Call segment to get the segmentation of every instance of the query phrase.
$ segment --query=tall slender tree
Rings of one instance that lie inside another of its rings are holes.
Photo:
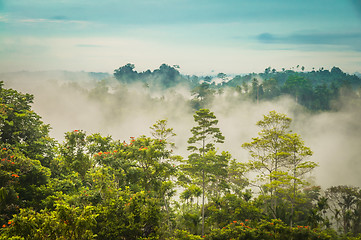
[[[202,235],[204,235],[204,212],[205,194],[206,178],[210,176],[215,174],[215,166],[217,166],[218,173],[220,168],[224,167],[224,163],[221,167],[217,162],[218,158],[214,158],[215,146],[216,143],[224,143],[224,137],[218,127],[215,127],[218,123],[215,114],[208,109],[201,109],[194,114],[194,121],[198,124],[191,129],[192,137],[189,138],[188,143],[189,143],[188,150],[193,152],[188,158],[188,163],[184,166],[185,170],[186,170],[192,174],[194,178],[201,178],[202,194]],[[198,174],[201,173],[201,176]]]

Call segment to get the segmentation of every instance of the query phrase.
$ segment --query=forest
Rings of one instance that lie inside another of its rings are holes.
[[[153,71],[148,70],[140,73],[134,70],[134,64],[127,64],[114,71],[114,75],[117,80],[124,83],[128,83],[141,82],[147,87],[157,86],[163,88],[168,88],[182,83],[191,87],[194,98],[192,103],[194,108],[197,109],[207,106],[207,102],[211,101],[214,94],[221,94],[227,87],[237,92],[242,97],[258,101],[274,99],[283,95],[289,95],[293,97],[297,103],[313,111],[324,110],[330,110],[338,107],[332,105],[332,101],[338,99],[341,90],[343,95],[348,95],[355,94],[353,90],[358,89],[361,85],[361,79],[356,75],[351,75],[344,73],[339,67],[333,67],[330,71],[321,67],[318,71],[314,69],[306,73],[303,66],[286,70],[283,67],[282,72],[270,67],[266,68],[263,73],[252,73],[243,75],[228,76],[224,73],[219,73],[214,76],[184,76],[176,69],[180,66],[175,65],[173,67],[163,64],[157,69]]]
[[[296,240],[317,239],[354,240],[361,239],[361,187],[354,185],[335,185],[324,188],[311,178],[319,166],[318,159],[313,159],[314,151],[303,138],[294,122],[304,113],[310,116],[341,112],[350,107],[355,112],[359,109],[361,80],[358,76],[345,73],[337,67],[307,71],[302,66],[278,71],[269,67],[264,72],[235,75],[220,73],[210,76],[181,75],[178,66],[161,65],[159,69],[137,72],[134,65],[129,63],[115,70],[113,76],[101,73],[89,73],[90,85],[75,81],[69,81],[64,83],[52,82],[52,86],[60,92],[64,89],[101,106],[101,112],[95,112],[107,118],[107,123],[94,118],[87,121],[99,121],[101,125],[116,125],[120,115],[140,128],[149,130],[137,135],[115,137],[111,134],[91,133],[85,128],[70,129],[64,133],[62,141],[51,136],[52,128],[32,107],[38,96],[6,87],[6,79],[1,79],[0,88],[0,239],[125,239],[129,240],[154,239],[207,239],[212,240],[235,239],[291,239]],[[227,135],[223,130],[219,107],[232,111],[241,105],[254,106],[267,104],[275,109],[280,101],[292,102],[295,109],[299,114],[293,114],[293,118],[277,110],[264,111],[248,128],[256,128],[255,135],[236,144],[247,153],[246,157],[234,157],[228,149]],[[141,107],[137,99],[141,99],[163,110],[151,108],[150,112],[171,113],[146,125],[149,121],[130,114],[134,108]],[[190,114],[191,127],[186,129],[174,124],[172,117],[188,122],[179,111],[184,108]],[[187,132],[185,140],[181,144],[177,136]],[[232,103],[232,108],[226,108],[226,103]]]

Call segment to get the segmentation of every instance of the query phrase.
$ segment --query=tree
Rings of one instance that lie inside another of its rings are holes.
[[[108,136],[104,137],[99,134],[100,133],[95,133],[86,137],[86,146],[87,152],[90,156],[96,153],[101,152],[105,152],[113,148],[113,141],[111,136]]]
[[[214,228],[220,228],[224,227],[231,222],[235,220],[243,220],[247,219],[247,221],[251,220],[255,221],[259,221],[263,218],[265,218],[265,216],[261,209],[256,206],[255,202],[251,201],[248,201],[241,196],[238,196],[234,194],[227,194],[219,199],[220,200],[209,202],[207,205],[208,213],[209,217],[206,221],[213,225]]]
[[[311,100],[312,96],[312,86],[310,80],[303,77],[296,75],[292,75],[294,76],[289,76],[285,83],[283,87],[283,91],[290,94],[295,97],[295,101],[298,103],[303,104],[307,106],[308,102]]]
[[[270,199],[269,210],[273,218],[279,217],[278,209],[279,195],[286,194],[291,201],[292,207],[292,211],[296,196],[296,192],[299,186],[306,184],[303,180],[304,175],[315,167],[316,163],[304,161],[313,153],[308,147],[305,147],[299,135],[291,133],[290,126],[292,119],[283,114],[272,111],[267,115],[264,115],[263,120],[258,121],[256,125],[263,129],[258,133],[259,137],[253,138],[254,141],[241,145],[249,151],[251,158],[249,162],[250,169],[258,173],[255,183],[259,186],[264,196],[269,196]],[[294,216],[291,212],[291,219]]]
[[[86,173],[92,166],[92,161],[89,154],[87,147],[86,134],[84,131],[78,130],[73,130],[75,131],[65,133],[65,141],[60,147],[60,152],[68,166],[71,170],[79,173],[82,179],[84,178]]]
[[[269,191],[271,202],[270,207],[271,215],[275,218],[277,218],[277,200],[275,195],[278,189],[279,182],[277,181],[281,176],[282,172],[280,172],[281,167],[286,166],[286,159],[287,155],[284,150],[285,147],[281,137],[288,133],[288,129],[292,120],[283,114],[279,114],[272,110],[268,115],[264,115],[264,119],[257,122],[256,126],[263,127],[257,138],[253,138],[252,142],[243,144],[242,147],[246,148],[250,153],[252,159],[249,162],[251,170],[257,171],[259,174],[256,180],[259,183],[264,195]]]
[[[280,90],[276,79],[274,78],[271,78],[264,80],[262,84],[263,88],[263,92],[264,98],[269,99],[271,99],[280,95]]]
[[[25,209],[21,209],[19,214],[15,215],[13,219],[8,223],[12,223],[2,232],[0,239],[73,239],[90,240],[96,237],[92,230],[96,224],[95,217],[96,219],[95,206],[87,206],[83,208],[75,207],[63,201],[57,201],[55,210],[53,211],[46,209],[40,212],[37,212],[29,208]]]
[[[212,80],[212,77],[210,76],[206,76],[203,78],[204,82],[205,82],[209,84]]]
[[[227,181],[230,186],[231,191],[237,195],[239,196],[243,195],[242,191],[245,187],[249,185],[249,179],[244,175],[248,172],[248,167],[246,163],[238,162],[234,159],[230,161],[228,169],[228,174]]]
[[[168,121],[164,119],[163,120],[159,120],[149,128],[153,131],[151,132],[153,137],[161,142],[163,141],[166,145],[169,144],[171,148],[175,146],[174,142],[171,142],[170,138],[175,136],[177,135],[173,132],[173,128],[168,128],[167,125]],[[167,201],[167,196],[166,191],[164,191],[163,197],[164,205],[166,209],[168,217],[168,226],[171,227],[169,222],[169,213],[170,215],[169,207]],[[171,176],[167,176],[164,180],[168,180],[169,182],[168,187],[173,185],[171,181]],[[162,188],[165,190],[169,190],[172,192],[172,188],[166,189],[168,188]],[[165,183],[164,186],[167,186]]]
[[[43,203],[42,202],[46,196],[46,186],[49,182],[50,173],[49,169],[41,165],[40,161],[27,158],[18,149],[9,148],[4,144],[0,144],[0,191],[1,195],[0,202],[0,221],[1,225],[10,219],[12,215],[18,212],[20,208],[31,207],[37,210],[41,209]]]
[[[264,71],[265,76],[266,75],[270,73],[271,69],[271,67],[267,67]]]
[[[258,82],[257,78],[254,78],[252,81],[252,86],[251,93],[252,99],[256,101],[257,103],[258,104],[261,97],[262,97],[263,93],[263,88],[262,84],[259,84],[259,80]]]
[[[159,86],[166,89],[167,88],[173,87],[180,83],[181,77],[179,71],[173,67],[170,66],[166,64],[162,64],[159,68],[159,69],[154,70],[152,75],[153,75],[158,82]]]
[[[361,232],[361,219],[360,215],[361,205],[361,192],[360,188],[349,186],[340,185],[331,187],[326,190],[326,197],[328,198],[329,206],[337,225],[342,231],[345,235],[350,232],[356,234]]]
[[[218,73],[217,75],[217,79],[218,78],[222,80],[222,83],[226,81],[227,77],[228,76],[224,73]]]
[[[173,128],[169,128],[167,127],[168,121],[165,119],[162,120],[159,120],[154,124],[150,127],[152,136],[156,139],[162,141],[166,141],[170,146],[174,147],[175,144],[169,140],[173,137],[177,135],[173,132]]]
[[[161,236],[162,224],[162,214],[161,206],[159,203],[159,199],[151,196],[151,194],[143,191],[135,192],[135,193],[126,188],[125,190],[119,191],[119,193],[102,204],[98,206],[97,226],[96,233],[99,236],[95,239],[127,239],[131,240],[142,239],[158,239],[156,238],[165,239]]]
[[[249,87],[246,81],[243,81],[241,87],[242,85],[242,89],[243,88],[245,93],[247,94],[249,90]]]
[[[330,100],[332,96],[330,89],[328,88],[326,84],[322,84],[315,87],[314,93],[314,97],[312,105],[313,105],[313,109],[319,110],[317,109],[326,110],[330,110]]]
[[[49,166],[52,155],[52,149],[56,142],[48,136],[50,126],[45,124],[41,121],[41,117],[30,108],[34,98],[32,94],[23,94],[16,91],[16,90],[3,88],[3,82],[0,81],[0,142],[8,144],[19,149],[28,158],[40,160],[45,166]]]
[[[317,165],[316,163],[311,161],[307,161],[308,157],[312,156],[312,152],[310,148],[306,147],[300,136],[294,132],[293,134],[289,133],[282,139],[285,141],[286,149],[285,149],[288,155],[287,161],[288,161],[287,167],[291,182],[290,186],[291,186],[290,190],[291,196],[288,197],[291,203],[290,224],[292,228],[293,222],[294,212],[296,201],[297,193],[299,190],[300,186],[304,186],[308,183],[303,180],[304,175],[313,170]]]
[[[214,126],[218,123],[215,114],[208,109],[201,109],[194,114],[194,119],[197,125],[190,130],[193,136],[189,138],[188,143],[189,143],[188,150],[194,153],[188,157],[188,163],[184,167],[185,169],[194,174],[200,172],[202,176],[200,176],[202,184],[202,236],[204,233],[204,210],[205,192],[206,176],[214,174],[215,167],[218,163],[214,157],[215,155],[215,143],[224,143],[224,137],[221,132],[219,128]],[[220,171],[224,166],[218,166]]]
[[[231,159],[231,154],[224,151],[220,154],[215,151],[209,151],[204,157],[205,162],[208,162],[207,166],[209,169],[205,171],[207,173],[206,180],[207,185],[206,187],[208,195],[213,199],[219,199],[223,193],[229,193],[231,188],[228,176],[229,174],[228,172],[229,168],[228,166]]]
[[[147,191],[153,191],[163,197],[165,193],[171,194],[170,188],[164,189],[169,181],[170,177],[174,175],[176,171],[176,167],[172,164],[171,151],[166,149],[166,141],[151,138],[144,136],[137,138],[131,137],[130,143],[122,142],[124,143],[118,142],[110,149],[105,152],[101,151],[94,155],[94,161],[101,166],[109,166],[114,169],[114,173],[121,187],[129,186],[134,191],[146,190]]]
[[[138,74],[135,70],[134,72],[135,65],[129,63],[115,70],[114,71],[114,77],[118,80],[122,82],[129,83],[135,81],[138,76]]]
[[[196,110],[200,109],[206,105],[211,101],[214,96],[215,90],[211,88],[211,85],[205,82],[203,82],[203,83],[194,88],[191,92],[192,96],[194,96],[194,99],[192,99],[192,102],[194,106],[193,108],[198,109]]]

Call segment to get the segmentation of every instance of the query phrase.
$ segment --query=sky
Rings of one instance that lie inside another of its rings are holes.
[[[288,0],[110,0],[95,1],[91,0],[0,0],[0,72],[29,71],[50,71],[55,70],[105,72],[113,73],[114,70],[128,63],[134,63],[138,72],[158,68],[161,64],[180,65],[180,73],[202,75],[223,72],[229,74],[260,72],[270,66],[278,70],[282,68],[289,69],[298,65],[305,66],[306,71],[323,67],[329,69],[336,66],[349,73],[361,72],[361,0],[306,0],[302,1]]]

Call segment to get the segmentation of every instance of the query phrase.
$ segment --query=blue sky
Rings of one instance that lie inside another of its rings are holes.
[[[133,63],[139,71],[157,68],[163,63],[181,66],[180,71],[185,74],[236,73],[259,72],[270,66],[277,69],[294,67],[299,64],[307,69],[337,66],[350,73],[361,71],[361,0],[306,0],[302,1],[288,0],[121,0],[104,0],[100,1],[86,0],[0,0],[0,72],[61,70],[78,71],[101,71],[110,72],[127,63]]]

